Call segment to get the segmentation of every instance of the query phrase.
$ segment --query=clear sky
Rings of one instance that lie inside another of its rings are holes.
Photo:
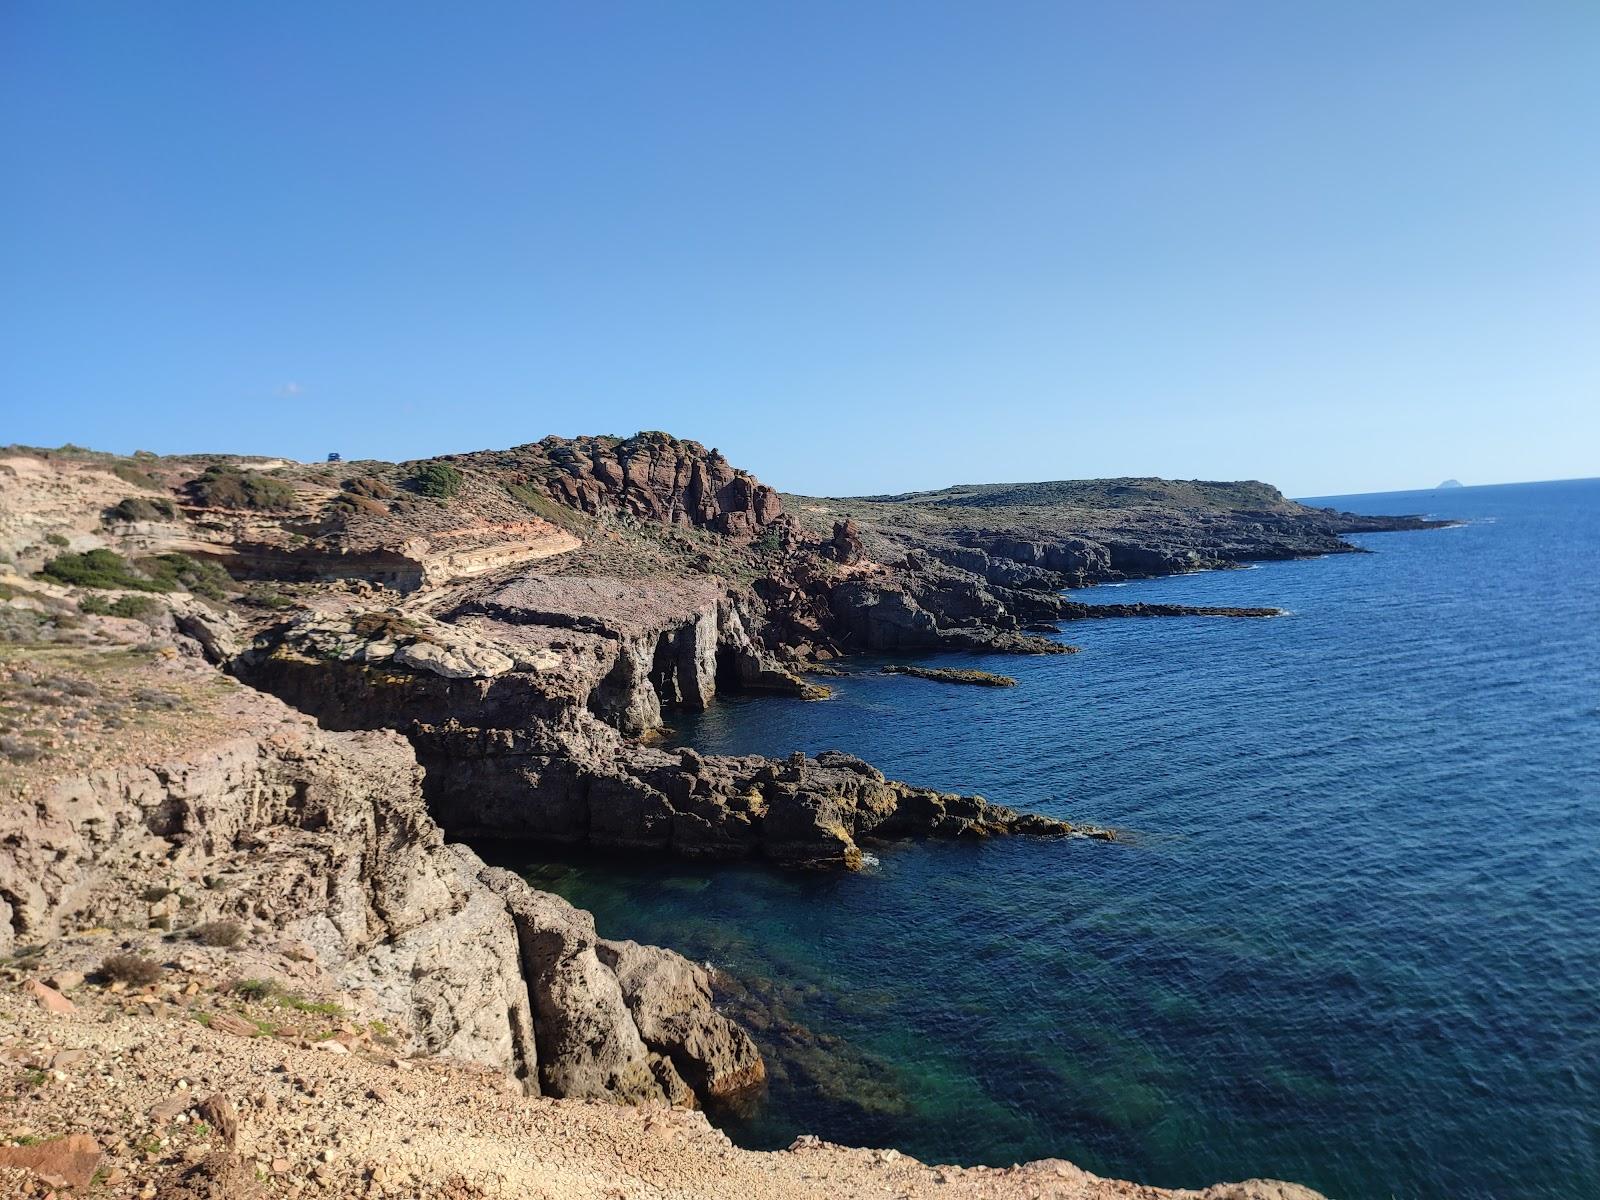
[[[1600,474],[1600,4],[1590,0],[872,2],[220,3],[6,0],[0,7],[0,442],[394,458],[515,444],[546,435],[659,428],[705,441],[781,488],[836,494],[974,482],[1126,474],[1268,479],[1299,495]]]

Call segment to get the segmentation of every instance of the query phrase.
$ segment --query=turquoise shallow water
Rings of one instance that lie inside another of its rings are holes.
[[[1340,507],[1462,518],[1459,529],[1356,538],[1374,552],[1089,589],[1081,599],[1284,606],[1292,615],[1267,621],[1199,619],[1082,621],[1064,629],[1084,653],[1071,657],[939,656],[918,661],[1000,670],[1021,679],[1014,691],[968,688],[862,673],[840,681],[834,701],[730,700],[678,723],[683,740],[709,752],[851,751],[902,778],[1135,831],[1133,845],[1025,841],[878,846],[879,865],[856,877],[790,875],[751,865],[712,867],[546,860],[521,866],[596,914],[602,933],[662,942],[746,976],[768,978],[788,1015],[814,1033],[759,1111],[728,1126],[744,1145],[781,1146],[803,1131],[851,1144],[894,1145],[927,1160],[998,1163],[1058,1154],[1096,1172],[1176,1186],[1263,1175],[1299,1180],[1337,1197],[1600,1197],[1600,480],[1339,498]]]

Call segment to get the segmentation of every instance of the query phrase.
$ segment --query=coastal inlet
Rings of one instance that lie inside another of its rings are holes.
[[[803,1131],[859,1145],[894,1145],[928,1161],[1006,1163],[1057,1154],[1100,1174],[1184,1187],[1258,1174],[1296,1180],[1346,1200],[1591,1196],[1600,1172],[1600,1067],[1588,1053],[1600,967],[1599,790],[1600,599],[1574,561],[1600,562],[1600,483],[1343,498],[1377,512],[1433,510],[1463,527],[1358,538],[1372,552],[1079,591],[1079,601],[1283,606],[1291,615],[1275,621],[1105,619],[1062,627],[1083,653],[1069,658],[946,655],[909,661],[925,667],[991,670],[1017,678],[1016,688],[952,687],[875,672],[897,660],[854,659],[828,703],[723,697],[700,717],[672,716],[681,740],[706,752],[853,751],[891,774],[1140,834],[1134,846],[1029,839],[868,846],[879,863],[854,876],[775,872],[759,865],[607,862],[544,853],[521,869],[594,913],[602,932],[664,942],[745,982],[730,1001],[761,1044],[773,1077],[766,1107],[726,1124],[741,1144],[778,1147]]]

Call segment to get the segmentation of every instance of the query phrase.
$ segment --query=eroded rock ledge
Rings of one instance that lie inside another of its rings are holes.
[[[838,752],[782,759],[672,752],[625,738],[622,731],[655,728],[662,719],[662,702],[701,707],[715,694],[719,677],[737,682],[743,662],[759,677],[786,678],[751,641],[736,600],[708,591],[657,612],[661,598],[628,593],[625,611],[596,615],[600,593],[584,580],[589,605],[552,610],[549,581],[525,581],[459,608],[452,625],[409,616],[321,616],[280,627],[239,664],[247,678],[335,728],[393,728],[409,736],[426,771],[425,788],[434,815],[454,837],[537,840],[636,851],[662,851],[698,858],[758,857],[787,866],[856,869],[864,861],[860,841],[867,838],[1109,835],[988,802],[889,780],[868,763]],[[507,592],[539,592],[541,607],[508,607]]]

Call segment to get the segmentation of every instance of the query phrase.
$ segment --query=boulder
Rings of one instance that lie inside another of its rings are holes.
[[[504,901],[514,921],[521,948],[523,971],[533,1008],[540,1086],[549,1095],[583,1098],[613,1097],[632,1102],[669,1101],[690,1091],[683,1081],[645,1045],[615,973],[600,959],[592,916],[555,896],[533,890],[520,877],[498,868],[483,868],[478,877]]]
[[[48,1012],[58,1015],[66,1015],[76,1012],[76,1005],[54,988],[38,980],[29,980],[24,985],[24,991],[30,995],[41,1008]]]
[[[49,1187],[88,1190],[101,1161],[103,1153],[93,1137],[85,1134],[73,1134],[25,1146],[0,1147],[0,1166],[20,1168],[30,1172]]]
[[[666,1056],[695,1092],[708,1099],[725,1100],[759,1087],[766,1079],[765,1065],[748,1034],[714,1009],[710,974],[702,967],[670,951],[629,941],[601,941],[597,945],[599,956],[614,972],[640,1035],[649,1047]]]

